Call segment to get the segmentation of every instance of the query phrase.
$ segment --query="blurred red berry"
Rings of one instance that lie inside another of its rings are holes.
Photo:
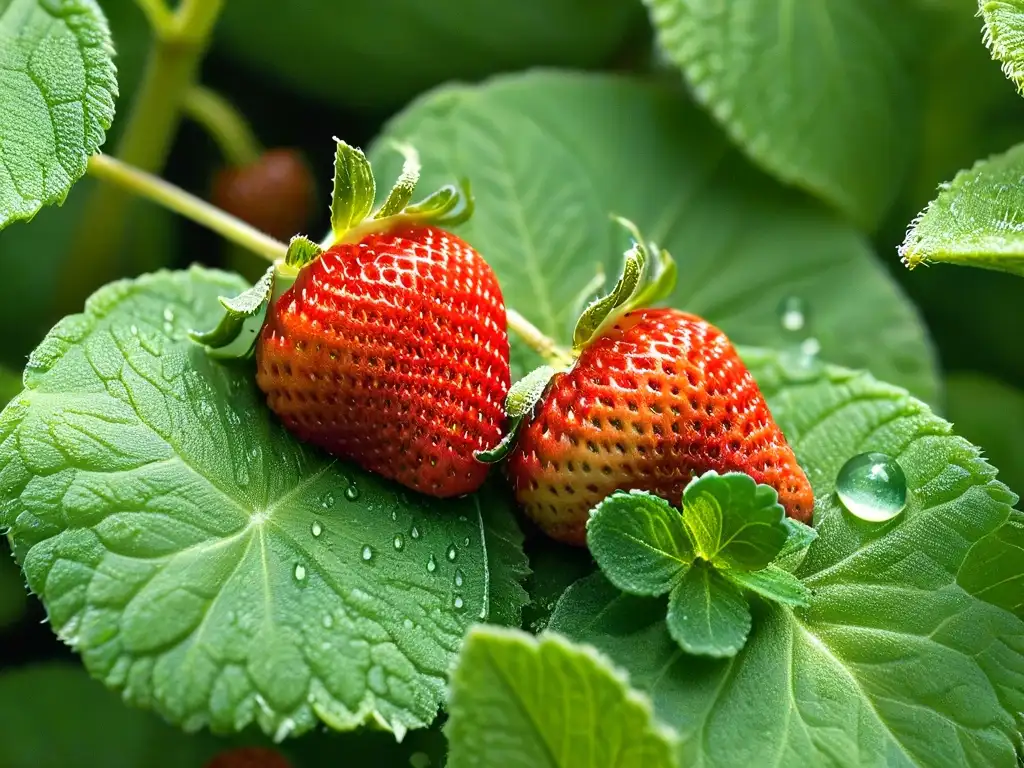
[[[256,747],[245,747],[224,751],[216,756],[206,764],[204,768],[293,768],[290,762],[280,753],[272,749]]]

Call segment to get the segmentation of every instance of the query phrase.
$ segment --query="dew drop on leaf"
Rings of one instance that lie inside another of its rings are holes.
[[[779,308],[779,315],[780,323],[784,331],[788,333],[796,333],[804,330],[807,323],[807,311],[805,301],[797,296],[790,296],[783,300]]]
[[[393,543],[396,551],[403,551],[405,544],[404,536],[400,533],[395,535]]]
[[[414,525],[411,530],[410,534],[412,539],[419,539],[421,535],[420,531],[417,526]]]
[[[139,333],[139,329],[137,325],[133,324],[130,327],[130,332],[132,336],[138,336]]]
[[[314,537],[318,537],[322,534],[323,530],[321,523],[315,519],[311,525],[311,532]]]
[[[463,546],[469,547],[470,543],[470,539],[468,536],[464,538],[463,542]]]
[[[905,473],[895,459],[883,453],[871,452],[859,454],[848,460],[840,470],[836,480],[836,491],[840,501],[849,512],[857,517],[870,522],[882,522],[890,520],[902,512],[906,505],[907,497],[907,483]]]
[[[329,509],[333,507],[335,503],[335,499],[333,493],[328,492],[324,494],[321,500],[321,506],[325,509]]]
[[[344,494],[346,499],[350,501],[355,501],[359,498],[360,494],[358,487],[353,483],[345,489]]]
[[[329,629],[333,626],[334,620],[331,614],[327,613],[323,615],[322,623],[324,628]]]
[[[363,545],[361,552],[361,556],[364,561],[368,561],[372,560],[373,556],[373,552],[372,548],[368,545]]]
[[[462,597],[458,595],[454,597],[453,605],[456,610],[463,610],[464,606],[464,601]]]
[[[462,587],[464,582],[464,572],[460,569],[456,569],[454,576],[454,583],[456,587]]]
[[[171,306],[167,306],[163,311],[163,317],[165,322],[169,323],[173,323],[175,318],[174,310]]]
[[[294,570],[294,576],[297,581],[302,582],[306,579],[306,568],[301,564],[296,564]]]
[[[429,557],[427,564],[427,568],[428,572],[432,573],[436,571],[437,565],[435,558],[432,553]]]
[[[403,627],[407,630],[411,630],[414,628],[414,624],[411,619],[407,618],[403,620]]]
[[[447,558],[450,562],[454,562],[457,558],[457,549],[454,544],[450,544],[448,548],[446,554]]]

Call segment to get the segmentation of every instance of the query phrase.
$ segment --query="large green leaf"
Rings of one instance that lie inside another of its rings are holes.
[[[474,80],[493,73],[539,65],[590,67],[605,61],[623,43],[640,14],[639,3],[632,0],[522,0],[512,3],[482,2],[478,0],[436,0],[427,4],[413,0],[307,0],[297,5],[286,5],[274,0],[250,0],[240,3],[228,3],[218,32],[229,54],[308,94],[360,109],[377,110],[397,107],[420,92],[449,80]]]
[[[74,182],[84,175],[88,158],[105,141],[105,133],[113,121],[117,85],[110,34],[106,19],[95,0],[68,0],[59,3],[42,0],[4,0],[0,5],[0,130],[4,145],[0,154],[0,229],[13,221],[30,219],[45,205],[62,203]]]
[[[775,354],[748,350],[744,354],[815,487],[818,534],[797,573],[814,592],[809,609],[796,611],[774,604],[755,602],[753,629],[746,645],[734,659],[715,661],[684,656],[665,629],[663,601],[624,596],[598,575],[582,580],[563,596],[550,623],[552,629],[597,646],[629,671],[633,683],[652,695],[659,718],[681,731],[683,765],[739,766],[764,765],[909,766],[1013,765],[1024,714],[1024,621],[965,590],[956,579],[973,544],[1004,526],[1016,497],[997,481],[975,447],[953,434],[949,425],[903,391],[865,375],[831,367],[794,381]],[[864,522],[843,511],[833,492],[834,478],[847,458],[864,450],[884,451],[898,458],[907,475],[910,492],[907,510],[892,522],[880,525]],[[1005,557],[974,575],[973,592],[1020,576],[1024,562]]]
[[[668,768],[674,765],[672,734],[654,720],[649,700],[629,688],[627,679],[591,648],[576,646],[557,635],[543,634],[539,639],[515,630],[478,627],[470,631],[453,675],[449,707],[451,717],[444,730],[451,744],[449,767],[498,766],[505,768]]]
[[[907,4],[885,0],[714,0],[646,0],[664,53],[683,70],[695,93],[740,146],[758,163],[781,179],[816,193],[865,226],[873,226],[892,202],[910,157],[911,135],[906,126],[915,120],[911,75],[900,52],[901,35],[912,16]]]
[[[979,0],[978,5],[979,11],[984,20],[985,32],[985,40],[991,51],[992,57],[1002,63],[1004,73],[1020,88],[1024,87],[1024,3],[1020,0]]]
[[[11,540],[32,589],[42,597],[57,634],[81,653],[88,669],[135,704],[150,707],[189,729],[239,730],[253,721],[278,738],[308,730],[320,722],[346,730],[372,719],[396,732],[430,723],[443,696],[446,674],[468,625],[488,617],[517,625],[526,592],[518,585],[526,566],[507,494],[493,490],[455,501],[429,501],[295,442],[264,407],[249,366],[217,364],[186,337],[189,328],[213,325],[221,309],[217,297],[246,287],[238,277],[197,269],[160,273],[107,286],[90,299],[85,314],[64,319],[29,359],[25,389],[0,416],[0,525],[11,526]]]
[[[900,249],[900,257],[909,268],[937,262],[990,269],[1024,275],[1024,195],[1019,181],[1024,173],[1024,143],[1002,154],[978,162],[973,167],[958,174],[951,183],[942,185],[938,196],[912,224]]]
[[[507,303],[525,314],[547,334],[569,341],[581,294],[600,266],[608,276],[617,274],[627,243],[608,215],[612,211],[635,221],[646,237],[669,249],[679,264],[679,282],[670,304],[702,315],[723,328],[736,342],[773,346],[791,342],[779,321],[779,307],[787,297],[803,298],[811,331],[821,344],[822,357],[856,368],[867,368],[929,400],[938,394],[932,353],[917,314],[853,228],[802,195],[783,188],[753,168],[697,108],[672,88],[616,76],[536,72],[494,79],[479,87],[447,87],[421,98],[391,122],[369,153],[379,177],[396,177],[402,158],[384,139],[396,138],[412,142],[423,156],[424,189],[469,176],[477,202],[476,215],[459,230],[497,270]]]

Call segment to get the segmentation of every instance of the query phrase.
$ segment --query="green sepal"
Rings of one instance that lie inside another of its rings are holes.
[[[524,423],[544,394],[550,381],[556,372],[554,368],[545,365],[536,369],[512,385],[506,397],[505,410],[509,421],[508,430],[500,442],[492,448],[474,453],[474,457],[482,463],[491,464],[501,462],[515,446],[520,431]]]
[[[419,202],[407,206],[398,216],[405,219],[447,226],[454,226],[468,220],[474,212],[475,204],[469,180],[464,178],[458,185],[446,185]]]
[[[373,219],[383,219],[401,213],[408,205],[414,193],[420,177],[421,165],[418,153],[414,147],[406,143],[393,142],[394,148],[403,155],[404,159],[402,171],[381,207],[374,215]]]
[[[334,239],[338,240],[347,232],[362,222],[369,214],[373,207],[376,192],[374,176],[368,160],[362,151],[335,137],[337,145],[335,160],[335,170],[331,210],[331,226]]]
[[[322,247],[305,236],[297,235],[292,238],[289,244],[284,263],[289,267],[299,269],[316,260],[324,251]]]
[[[677,275],[676,266],[670,254],[653,243],[645,244],[636,226],[625,218],[613,216],[614,220],[625,228],[632,237],[633,245],[625,252],[622,271],[618,280],[610,292],[592,302],[582,313],[575,327],[573,340],[574,350],[579,351],[593,339],[598,337],[624,314],[634,309],[652,304],[670,295],[674,288]]]
[[[252,287],[235,297],[220,297],[219,300],[225,312],[217,326],[209,331],[189,330],[189,337],[197,343],[203,345],[212,356],[221,357],[247,357],[252,353],[259,330],[262,325],[273,293],[276,267],[272,265]]]

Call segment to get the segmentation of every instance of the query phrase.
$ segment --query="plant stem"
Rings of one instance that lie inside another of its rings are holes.
[[[287,245],[268,236],[246,223],[161,178],[133,167],[113,157],[102,155],[94,155],[89,160],[88,171],[93,177],[110,183],[120,191],[134,193],[202,225],[229,240],[271,261],[284,257],[287,251]]]
[[[574,355],[570,351],[559,345],[513,308],[506,306],[506,314],[508,327],[549,364],[557,370],[565,369],[571,366],[575,359]]]
[[[185,93],[195,80],[199,65],[208,46],[213,26],[225,0],[184,0],[169,18],[161,19],[156,3],[147,0],[143,6],[154,25],[154,41],[147,63],[145,73],[116,152],[121,160],[144,171],[159,172],[164,167],[181,119],[181,106]],[[119,256],[131,218],[132,198],[117,186],[103,185],[92,190],[83,210],[81,222],[74,238],[75,256],[58,276],[55,294],[55,308],[60,315],[77,310],[84,299],[100,284],[117,276]]]
[[[246,120],[230,102],[221,95],[211,89],[195,84],[187,92],[183,104],[185,114],[204,128],[215,140],[223,156],[231,165],[242,166],[254,163],[263,152],[263,148]]]
[[[166,4],[165,0],[136,0],[136,2],[146,16],[151,28],[158,37],[165,35],[173,23],[174,15]]]

